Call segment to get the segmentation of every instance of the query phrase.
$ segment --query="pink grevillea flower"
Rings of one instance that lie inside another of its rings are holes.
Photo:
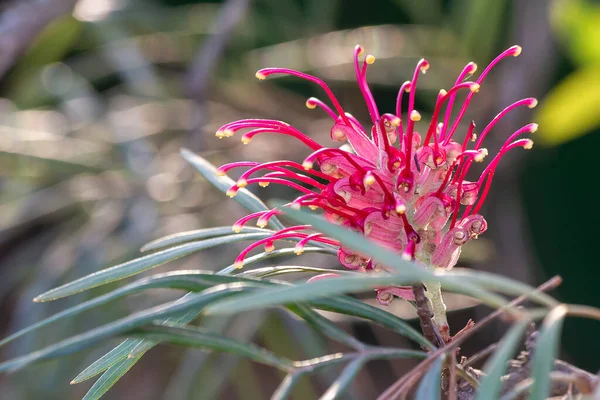
[[[534,143],[520,135],[536,132],[537,124],[527,124],[511,135],[476,180],[465,180],[474,162],[482,162],[489,152],[481,145],[495,125],[512,110],[522,106],[535,107],[538,101],[533,98],[522,99],[505,108],[476,136],[474,123],[470,122],[462,135],[458,133],[464,114],[489,72],[503,59],[520,55],[521,47],[513,46],[502,53],[489,64],[477,79],[469,80],[477,68],[475,63],[467,63],[450,90],[440,90],[430,121],[420,133],[416,131],[416,124],[422,117],[414,105],[419,75],[430,67],[425,58],[418,62],[411,80],[400,86],[394,113],[380,113],[366,80],[367,67],[376,59],[368,54],[361,63],[362,48],[358,45],[354,51],[354,65],[357,81],[370,115],[370,122],[366,127],[344,110],[326,83],[320,79],[302,72],[281,68],[268,68],[257,71],[259,80],[277,74],[291,75],[313,82],[324,90],[332,107],[319,99],[311,98],[305,103],[309,109],[320,108],[332,119],[331,138],[334,142],[347,142],[349,146],[323,146],[288,124],[279,120],[247,119],[226,124],[216,132],[219,138],[232,136],[240,130],[247,130],[241,139],[245,144],[258,134],[272,133],[294,137],[309,149],[303,164],[285,160],[264,163],[240,162],[223,165],[217,170],[223,174],[236,167],[248,168],[227,194],[233,197],[239,188],[254,183],[264,186],[272,183],[292,187],[302,194],[288,205],[322,210],[327,220],[357,231],[376,243],[394,251],[408,260],[414,260],[430,267],[451,269],[457,262],[462,246],[485,231],[488,223],[479,212],[488,194],[493,176],[500,161],[507,152],[518,147],[530,149]],[[296,251],[299,255],[308,242],[322,242],[338,247],[338,260],[347,268],[364,271],[385,269],[376,262],[303,225],[286,228],[249,246],[236,258],[236,265],[241,268],[245,256],[256,247],[264,245],[268,252],[277,240],[297,240]],[[234,231],[255,218],[258,226],[264,227],[270,218],[278,213],[277,209],[248,215],[235,223]],[[410,298],[412,292],[406,288],[382,288],[377,291],[380,302],[387,305],[394,296]],[[452,113],[454,106],[459,107],[455,118]],[[457,95],[461,95],[462,102],[457,104]],[[408,97],[406,112],[403,102]]]

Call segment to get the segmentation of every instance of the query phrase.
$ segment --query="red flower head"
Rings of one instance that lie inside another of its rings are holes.
[[[415,123],[421,120],[421,115],[415,108],[415,97],[419,75],[430,67],[424,58],[417,63],[412,79],[401,86],[397,98],[395,113],[380,114],[366,80],[367,67],[376,59],[369,54],[361,64],[362,47],[357,46],[354,51],[354,63],[357,81],[369,111],[372,126],[366,128],[355,118],[344,110],[326,83],[320,79],[302,72],[280,68],[268,68],[258,71],[256,75],[260,80],[275,74],[292,75],[315,83],[325,91],[333,107],[314,97],[305,102],[308,108],[320,108],[332,118],[331,139],[337,142],[348,142],[350,147],[324,147],[287,123],[275,120],[247,119],[226,124],[217,131],[217,137],[228,137],[240,130],[250,129],[242,137],[243,143],[249,143],[254,136],[264,133],[289,135],[300,141],[312,151],[301,164],[290,161],[275,161],[262,164],[251,162],[236,162],[219,167],[222,174],[235,167],[249,167],[227,194],[233,197],[239,188],[255,183],[265,186],[271,183],[289,186],[303,193],[288,205],[323,210],[328,220],[360,232],[369,239],[410,259],[432,267],[450,269],[456,264],[463,245],[485,231],[488,224],[479,212],[488,192],[499,161],[508,151],[517,147],[528,149],[534,144],[531,140],[520,138],[522,134],[535,132],[537,124],[529,124],[512,133],[475,182],[465,180],[473,162],[481,162],[489,155],[482,143],[492,128],[511,110],[520,106],[535,107],[537,99],[527,98],[513,103],[497,115],[477,137],[474,122],[470,123],[464,137],[457,139],[456,131],[472,99],[493,67],[504,58],[520,55],[521,47],[513,46],[496,57],[474,82],[466,80],[478,69],[475,63],[468,63],[458,77],[454,86],[448,90],[440,90],[427,130],[423,133],[415,132]],[[307,242],[316,241],[338,246],[338,257],[341,264],[354,270],[378,270],[381,266],[315,231],[309,226],[293,226],[252,244],[237,257],[236,262],[240,268],[247,253],[263,244],[269,252],[275,240],[297,239],[296,251],[299,255]],[[278,209],[249,215],[236,222],[233,230],[239,229],[250,220],[257,219],[257,225],[263,227]],[[382,289],[380,301],[388,303],[392,295],[407,297],[402,291]],[[456,118],[451,117],[458,92],[467,92]],[[403,97],[408,97],[407,114],[403,113]],[[267,172],[262,177],[251,177],[258,172]]]

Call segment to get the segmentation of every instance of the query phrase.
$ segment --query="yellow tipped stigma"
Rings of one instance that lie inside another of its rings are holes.
[[[535,133],[538,129],[538,124],[531,124],[530,133]]]
[[[475,93],[479,92],[480,86],[478,83],[474,83],[469,86],[471,92]]]
[[[471,69],[469,73],[472,74],[476,72],[478,68],[478,65],[476,63],[472,63],[472,65]]]
[[[231,129],[226,129],[222,131],[223,136],[226,137],[231,137],[236,133]]]
[[[401,118],[397,117],[396,117],[392,119],[388,122],[392,125],[390,126],[396,127],[400,126],[401,122]]]
[[[530,105],[527,106],[531,109],[532,109],[536,107],[538,103],[538,100],[537,99],[533,99]]]
[[[241,142],[245,145],[249,144],[251,142],[251,138],[244,136],[241,138]]]
[[[313,211],[318,209],[318,206],[314,205],[310,205],[308,206],[312,211],[313,209]]]
[[[447,92],[445,89],[441,89],[439,92],[439,97],[442,97],[446,95],[447,93]]]
[[[421,120],[421,116],[419,112],[417,110],[413,110],[410,114],[410,118],[413,122],[417,122]]]
[[[237,190],[232,189],[228,189],[230,190],[227,190],[226,195],[231,198],[235,197],[237,193]]]
[[[244,262],[242,261],[235,261],[234,266],[235,269],[239,269],[243,268],[244,264]]]
[[[243,226],[238,224],[239,225],[233,225],[232,228],[233,232],[238,233],[242,232]]]
[[[403,253],[402,255],[402,259],[406,261],[411,261],[411,257],[410,254],[406,253]]]
[[[293,203],[290,205],[290,209],[291,208],[295,210],[299,210],[301,209],[301,205],[298,203]]]
[[[362,47],[363,46],[357,45],[358,46],[358,50],[359,50],[357,55],[360,56],[363,54],[364,50]]]
[[[375,56],[371,55],[367,55],[365,59],[365,62],[370,65],[374,63],[376,59]]]
[[[243,188],[247,186],[248,183],[246,179],[239,179],[236,184],[239,188]]]
[[[313,163],[309,161],[305,161],[302,163],[302,167],[307,171],[312,169],[313,167]]]
[[[266,75],[261,72],[262,71],[257,71],[255,75],[257,79],[262,80],[266,79]]]
[[[304,251],[304,247],[303,246],[301,247],[295,247],[294,249],[294,253],[297,255],[301,255]]]
[[[226,175],[226,172],[222,170],[218,169],[217,168],[216,172],[215,172],[217,176],[221,176],[221,177]]]
[[[363,183],[365,187],[369,187],[373,184],[375,183],[375,178],[372,174],[368,174],[364,176]]]
[[[406,206],[404,205],[400,205],[396,206],[395,210],[398,215],[404,214],[406,211]]]
[[[443,127],[443,123],[439,123],[436,128],[436,133],[439,135]]]
[[[217,138],[222,139],[224,136],[225,138],[224,132],[222,130],[218,130],[215,135]]]
[[[308,99],[305,104],[308,109],[314,109],[316,108],[316,104],[311,101],[313,100],[309,99]]]
[[[266,182],[262,181],[258,183],[259,185],[260,186],[264,188],[265,187],[269,186],[270,182]]]
[[[407,85],[404,92],[409,93],[411,89],[411,82],[409,81],[405,81],[404,84]]]
[[[533,140],[528,140],[527,144],[524,145],[524,149],[528,150],[532,148],[534,143]]]
[[[522,47],[517,45],[516,47],[515,45],[515,51],[513,55],[515,57],[519,56],[520,55],[522,51]]]
[[[275,246],[271,244],[272,245],[266,245],[265,248],[265,252],[269,253],[270,252],[274,251],[275,250]]]
[[[425,64],[420,67],[420,70],[424,75],[426,72],[429,68],[429,63],[427,63]]]
[[[471,142],[475,142],[476,141],[478,136],[477,134],[473,132],[471,139]]]
[[[256,225],[260,228],[264,228],[268,225],[268,221],[259,218],[257,221]]]
[[[485,148],[481,148],[479,151],[479,152],[474,158],[475,161],[478,162],[482,162],[488,154],[488,150]]]

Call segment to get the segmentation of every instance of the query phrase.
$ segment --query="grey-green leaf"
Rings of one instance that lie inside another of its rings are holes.
[[[353,381],[355,377],[358,373],[364,364],[368,360],[361,358],[357,358],[349,363],[343,370],[339,376],[332,384],[327,390],[320,398],[320,400],[333,400],[343,398],[341,397],[348,387]]]
[[[144,252],[148,251],[152,251],[185,243],[204,239],[214,237],[229,235],[233,232],[231,226],[225,226],[221,227],[215,227],[177,233],[160,238],[152,241],[143,246],[140,251]],[[254,227],[248,227],[244,226],[238,233],[275,233],[275,231]]]
[[[122,264],[105,269],[83,277],[48,291],[36,297],[34,301],[38,302],[49,301],[64,297],[115,281],[126,278],[176,259],[204,249],[230,243],[246,240],[258,240],[269,236],[271,234],[259,233],[250,233],[248,234],[234,234],[181,245],[135,259]]]
[[[422,379],[419,385],[415,396],[415,400],[437,400],[441,399],[441,376],[443,360],[443,357],[439,357],[432,365]]]
[[[493,355],[486,363],[483,369],[485,373],[484,377],[481,379],[477,394],[476,400],[490,400],[497,399],[502,389],[502,383],[501,379],[507,368],[507,364],[518,348],[521,344],[521,339],[529,323],[527,319],[514,324],[501,340]]]
[[[528,400],[534,400],[545,399],[549,397],[550,389],[550,373],[553,368],[555,359],[558,351],[561,332],[564,319],[567,314],[567,305],[559,305],[550,312],[543,321],[535,347],[535,350],[532,362],[532,371],[533,385]]]
[[[216,172],[216,167],[203,158],[187,149],[181,149],[182,156],[208,180],[212,184],[221,191],[225,193],[230,187],[237,185],[233,180],[226,176],[218,176]],[[234,199],[249,211],[254,212],[264,211],[269,209],[259,198],[246,189],[240,188]],[[284,225],[274,216],[269,219],[269,226],[277,230],[284,229]]]

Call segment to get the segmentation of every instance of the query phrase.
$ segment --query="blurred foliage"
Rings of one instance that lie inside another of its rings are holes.
[[[574,70],[561,80],[546,97],[539,111],[538,118],[540,124],[543,128],[540,136],[544,143],[551,145],[557,145],[582,136],[600,127],[600,4],[589,0],[558,0],[552,10],[552,21],[562,45],[575,65]]]
[[[231,37],[210,80],[206,104],[189,97],[186,85],[194,59],[213,36],[222,2],[166,0],[80,1],[74,14],[51,23],[0,84],[0,286],[4,331],[13,332],[58,311],[115,288],[111,285],[52,304],[33,304],[30,299],[53,287],[134,257],[141,245],[157,237],[182,231],[231,223],[243,212],[199,179],[178,153],[186,145],[217,162],[245,158],[261,161],[277,158],[302,159],[285,141],[259,142],[252,148],[214,139],[214,132],[221,123],[248,115],[261,115],[291,121],[317,139],[328,140],[322,119],[302,107],[305,97],[318,93],[313,87],[284,79],[258,87],[252,80],[255,69],[275,64],[314,72],[330,80],[342,100],[359,118],[365,115],[349,66],[350,50],[358,41],[379,57],[370,74],[376,98],[385,109],[391,109],[398,86],[410,76],[416,60],[426,56],[437,71],[422,83],[431,93],[417,100],[423,110],[430,109],[438,88],[448,87],[457,70],[471,57],[481,64],[509,43],[516,2],[476,0],[386,0],[367,5],[360,0],[255,0]],[[526,162],[523,199],[534,234],[534,244],[546,273],[572,274],[561,294],[569,301],[600,305],[595,294],[593,239],[599,218],[590,210],[582,219],[555,212],[574,208],[592,210],[595,191],[594,150],[598,144],[599,103],[598,5],[590,0],[553,1],[551,11],[540,9],[552,21],[562,52],[555,65],[528,65],[529,70],[558,67],[557,83],[539,103],[540,140],[558,147]],[[196,353],[182,354],[155,349],[108,398],[184,399],[199,396],[231,398],[263,389],[247,364],[239,364],[237,358]],[[81,398],[88,388],[58,384],[70,381],[76,372],[111,348],[106,346],[89,355],[79,354],[3,378],[2,389],[10,398]],[[174,297],[160,291],[98,309],[16,343],[3,353],[4,358],[28,352],[129,313]],[[301,330],[292,318],[277,315],[233,323],[215,322],[215,330],[240,335],[240,340],[253,337],[272,344]],[[237,251],[234,245],[227,251],[211,251],[181,260],[176,266],[214,270]],[[599,368],[594,353],[580,347],[574,334],[566,339],[566,350],[589,368]],[[306,332],[298,342],[305,357],[315,357],[314,349],[332,346],[323,337]],[[360,378],[362,399],[378,391],[383,383],[368,378],[376,373],[371,370]],[[300,389],[309,394],[324,383],[302,381]],[[489,99],[480,103],[478,114],[494,115]],[[384,368],[402,371],[407,364],[387,363]],[[285,195],[269,189],[263,192],[266,198]],[[596,345],[592,328],[585,328],[591,338],[585,341]],[[228,376],[242,372],[244,379],[229,381]],[[500,82],[490,82],[489,90],[497,93]],[[204,380],[220,383],[211,388],[197,382]],[[398,340],[375,331],[380,340]],[[330,266],[328,261],[315,261],[315,266]]]

